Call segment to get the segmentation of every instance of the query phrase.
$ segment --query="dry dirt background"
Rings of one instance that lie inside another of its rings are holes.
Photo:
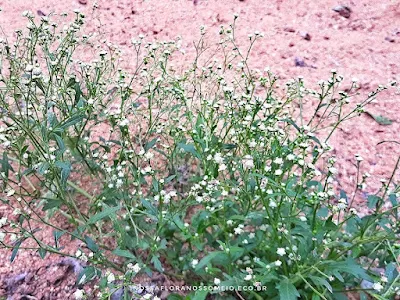
[[[173,38],[179,35],[183,37],[183,46],[187,54],[177,63],[183,66],[188,63],[193,52],[192,42],[198,38],[200,25],[206,25],[211,35],[217,42],[219,26],[231,22],[234,12],[239,14],[238,33],[242,40],[249,34],[257,30],[265,33],[265,38],[258,43],[253,52],[254,57],[253,64],[260,69],[268,66],[284,80],[302,75],[309,86],[314,86],[319,79],[329,79],[331,68],[335,69],[348,80],[357,77],[361,86],[360,92],[365,95],[380,83],[386,83],[390,80],[400,80],[400,0],[375,1],[371,0],[358,0],[342,2],[338,0],[321,1],[309,0],[152,0],[97,0],[99,8],[95,15],[91,14],[93,0],[31,0],[0,0],[0,26],[9,37],[14,30],[26,26],[26,20],[20,16],[23,10],[31,10],[37,15],[46,15],[50,13],[70,12],[77,7],[87,15],[88,29],[93,30],[100,24],[105,37],[125,50],[127,60],[129,60],[130,40],[141,34],[146,35],[148,40]],[[348,189],[354,186],[356,171],[354,164],[354,154],[363,156],[362,170],[372,174],[371,185],[366,191],[373,192],[379,188],[379,179],[389,177],[400,154],[400,146],[395,144],[377,144],[384,140],[394,140],[400,142],[400,93],[393,90],[381,95],[376,103],[370,105],[368,112],[387,117],[394,122],[388,126],[379,125],[366,114],[342,127],[333,138],[332,143],[336,150],[339,171],[338,180],[340,187]],[[13,264],[9,263],[10,252],[0,249],[0,295],[10,299],[73,299],[74,283],[73,271],[57,264],[61,258],[52,257],[42,261],[35,253],[21,252]],[[352,11],[348,19],[331,9],[339,5],[347,5]],[[364,207],[363,193],[357,196],[360,210]],[[10,279],[20,279],[18,283],[13,283],[16,290],[10,291]],[[68,246],[73,253],[77,245],[72,244]],[[5,208],[0,206],[0,216],[5,213]],[[395,178],[399,182],[399,173]]]

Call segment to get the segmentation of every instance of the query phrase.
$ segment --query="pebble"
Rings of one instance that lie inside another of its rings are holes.
[[[298,67],[306,67],[306,64],[303,58],[299,57],[295,57],[295,66]]]
[[[339,5],[337,6],[336,6],[332,9],[336,12],[340,14],[339,15],[345,18],[350,18],[352,11],[348,6],[343,5]]]
[[[291,33],[295,32],[295,29],[292,27],[285,27],[282,29],[286,32],[291,32]]]
[[[389,36],[385,38],[385,40],[391,43],[394,43],[395,41],[395,39]]]
[[[311,39],[311,35],[309,33],[304,31],[300,31],[299,33],[302,38],[308,41],[312,40]]]

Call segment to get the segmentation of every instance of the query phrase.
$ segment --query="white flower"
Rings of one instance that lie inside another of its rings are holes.
[[[198,259],[193,259],[191,263],[191,264],[194,269],[199,262]]]
[[[274,163],[279,165],[283,164],[283,159],[279,157],[277,157],[274,161]]]
[[[304,216],[300,216],[299,219],[304,222],[308,221],[306,220],[308,219]]]
[[[252,148],[256,147],[257,143],[256,144],[255,140],[253,140],[249,142],[249,147]]]
[[[244,170],[245,169],[250,169],[254,168],[254,162],[252,156],[248,155],[247,155],[245,156],[244,157],[242,161],[243,165]]]
[[[279,267],[280,266],[282,265],[282,262],[278,260],[274,262],[275,266]]]
[[[144,154],[145,159],[150,160],[154,157],[154,154],[151,152],[146,152],[145,156]]]
[[[110,273],[107,277],[107,282],[110,283],[114,282],[115,281],[115,277],[113,273]]]
[[[379,292],[383,289],[383,287],[381,283],[378,282],[373,284],[373,289]]]
[[[281,169],[277,169],[276,171],[275,169],[275,175],[278,176],[282,175],[283,171]]]
[[[119,122],[119,126],[124,127],[128,125],[129,125],[129,120],[128,119],[124,119]]]
[[[333,167],[331,167],[330,169],[329,167],[329,172],[333,174],[336,174],[337,173],[337,169]]]
[[[5,233],[0,231],[0,242],[3,242],[5,238],[6,234]]]
[[[136,264],[133,266],[132,265],[132,270],[136,273],[138,273],[141,269],[141,268],[138,263]]]
[[[292,154],[288,154],[290,155],[287,155],[286,159],[290,161],[293,161],[295,158],[296,157]]]
[[[221,153],[217,153],[214,155],[214,159],[217,164],[222,164],[224,161],[223,156],[222,158]]]
[[[244,232],[243,227],[245,226],[241,224],[236,228],[234,229],[234,233],[237,235],[239,235]]]
[[[253,276],[250,274],[249,274],[245,276],[244,280],[248,281],[252,279]]]
[[[6,217],[2,217],[0,220],[0,228],[5,225],[6,225],[7,221],[7,218]]]
[[[76,300],[80,300],[84,298],[84,290],[80,289],[78,289],[74,292],[74,296]]]
[[[8,197],[10,197],[14,195],[15,194],[15,190],[13,189],[12,189],[8,191],[7,196]]]
[[[221,282],[221,280],[217,278],[214,278],[214,283],[215,285],[219,285]]]
[[[388,278],[386,276],[382,276],[381,278],[381,282],[387,283],[388,282]]]
[[[226,164],[223,164],[223,163],[219,165],[218,170],[219,171],[225,171],[227,168]]]
[[[280,256],[284,256],[286,253],[286,252],[285,248],[278,248],[276,253]]]
[[[271,200],[270,199],[269,207],[274,208],[278,207],[277,206],[277,203],[275,201]]]

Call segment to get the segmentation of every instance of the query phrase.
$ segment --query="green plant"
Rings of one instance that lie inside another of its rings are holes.
[[[133,70],[125,71],[119,68],[121,54],[112,43],[97,47],[90,37],[79,33],[85,17],[77,11],[74,21],[61,31],[45,17],[37,23],[28,11],[25,15],[29,21],[27,33],[18,30],[14,44],[2,39],[0,46],[0,87],[2,158],[2,202],[14,210],[15,220],[1,219],[0,243],[3,247],[12,249],[12,261],[20,249],[36,250],[42,258],[50,252],[73,257],[89,262],[77,280],[81,284],[98,278],[99,299],[106,299],[122,285],[127,299],[132,282],[138,273],[152,274],[157,271],[184,280],[187,284],[219,287],[213,290],[204,289],[190,294],[188,299],[204,299],[209,293],[216,299],[240,298],[253,299],[343,299],[350,290],[365,298],[367,294],[379,299],[389,299],[399,288],[398,258],[399,253],[397,216],[399,189],[393,180],[397,165],[390,180],[383,184],[380,192],[367,198],[372,213],[361,217],[344,191],[334,190],[335,160],[328,142],[335,130],[344,122],[362,113],[364,109],[386,87],[381,86],[355,107],[349,105],[349,98],[356,94],[356,81],[348,92],[340,91],[341,76],[332,70],[330,80],[318,82],[318,90],[307,89],[302,78],[289,81],[282,96],[278,86],[278,78],[270,70],[256,71],[249,66],[252,46],[263,34],[249,35],[249,46],[243,51],[235,37],[236,15],[232,25],[220,28],[221,43],[208,50],[203,27],[199,42],[195,44],[196,56],[190,69],[179,74],[168,66],[172,56],[180,55],[179,41],[145,43],[142,37],[132,41],[135,53]],[[67,237],[84,243],[87,249],[77,249],[77,253],[63,253],[62,246]],[[38,234],[43,227],[53,228],[55,243],[45,244]],[[97,52],[97,58],[87,61],[77,49]],[[311,116],[306,109],[310,98],[317,98],[318,104]],[[62,228],[54,218],[69,223],[72,229]],[[376,268],[384,269],[384,276],[375,272]],[[75,298],[86,297],[79,289]],[[356,157],[357,168],[363,159]],[[383,205],[390,200],[390,209]]]

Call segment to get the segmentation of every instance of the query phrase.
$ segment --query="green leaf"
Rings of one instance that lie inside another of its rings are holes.
[[[192,144],[179,143],[178,146],[178,147],[182,149],[186,152],[190,153],[197,158],[201,159],[200,158],[200,156],[196,149],[194,145]]]
[[[142,198],[141,200],[142,204],[147,210],[149,214],[153,216],[157,216],[158,214],[157,208],[156,208],[148,201],[146,199]]]
[[[65,152],[66,149],[65,144],[63,140],[58,134],[53,133],[52,132],[51,137],[55,139],[59,148],[62,153]]]
[[[44,259],[46,255],[47,251],[45,249],[41,248],[38,250],[38,252],[39,254],[42,259]]]
[[[41,79],[33,79],[33,80],[36,84],[36,85],[44,94],[46,93],[45,88]]]
[[[154,146],[157,142],[158,141],[158,137],[153,139],[152,140],[145,144],[144,149],[146,152],[150,149],[154,147]]]
[[[67,128],[76,124],[82,121],[85,117],[85,115],[83,114],[76,114],[71,117],[63,122],[60,126],[63,129],[67,129]]]
[[[13,248],[13,249],[10,260],[12,262],[14,261],[21,245],[24,240],[19,240],[15,245]]]
[[[234,149],[238,147],[237,146],[236,144],[223,144],[222,148],[228,150]]]
[[[205,300],[207,296],[209,293],[210,292],[206,289],[204,290],[199,290],[195,292],[190,294],[189,296],[190,298],[188,299],[193,300]]]
[[[368,276],[366,272],[354,259],[350,258],[349,257],[346,261],[336,262],[331,262],[331,267],[335,270],[339,272],[343,272],[349,274],[350,274],[358,278],[367,279],[365,280],[373,281],[369,275]]]
[[[393,123],[392,120],[388,119],[388,118],[381,115],[374,115],[366,111],[365,113],[374,119],[378,124],[383,125],[391,125]]]
[[[300,295],[296,288],[290,281],[288,278],[284,278],[279,284],[279,288],[278,286],[280,300],[296,300]]]
[[[76,82],[75,85],[75,104],[78,103],[81,97],[82,93],[80,86],[78,82]]]
[[[58,208],[62,205],[62,201],[59,199],[46,199],[46,203],[43,207],[42,210],[44,211],[49,210],[54,208]]]
[[[118,256],[119,256],[131,259],[136,259],[136,258],[130,251],[126,250],[123,250],[118,248],[116,249],[112,252],[112,253]]]
[[[377,207],[378,203],[379,203],[383,200],[381,198],[375,195],[368,195],[367,200],[367,204],[368,208],[372,209]]]
[[[161,262],[158,257],[154,255],[151,260],[151,261],[156,269],[161,273],[165,272],[164,271],[164,267],[163,269]]]
[[[210,263],[211,263],[212,260],[218,256],[219,255],[224,253],[220,251],[216,251],[218,252],[212,252],[204,257],[202,259],[197,265],[195,269],[198,270],[202,269],[204,267]]]
[[[60,238],[64,233],[64,232],[54,230],[53,233],[54,238],[55,242],[55,247],[57,248],[59,247],[58,243]]]
[[[182,300],[186,299],[182,296],[178,294],[174,293],[175,294],[171,294],[167,296],[167,300]]]
[[[168,177],[164,179],[164,184],[167,184],[173,180],[177,175],[170,175],[172,176],[168,176]]]
[[[89,219],[87,222],[88,225],[93,224],[113,214],[119,210],[120,210],[121,207],[120,206],[116,206],[114,207],[109,207],[102,211],[103,212],[98,213],[91,217]]]
[[[66,186],[66,184],[71,172],[71,169],[72,167],[70,162],[66,162],[58,161],[54,164],[60,169],[61,169],[61,182],[64,187]]]
[[[7,153],[5,152],[3,152],[3,157],[1,161],[2,171],[4,174],[5,179],[3,185],[5,189],[5,187],[8,180],[9,172],[10,171],[14,171],[12,167],[9,163]]]
[[[87,245],[87,246],[91,251],[95,253],[99,251],[99,247],[97,245],[89,236],[85,236],[85,241]]]
[[[89,267],[85,267],[80,273],[77,278],[77,284],[81,285],[86,283],[96,278],[101,276],[101,271],[91,266],[87,266]],[[84,280],[81,279],[84,278]]]
[[[332,286],[330,285],[328,281],[321,277],[315,276],[309,276],[309,278],[313,281],[315,285],[322,287],[325,287],[331,294],[333,291]]]
[[[282,119],[281,121],[286,122],[290,124],[296,128],[296,130],[300,131],[300,130],[299,126],[291,119],[287,118],[286,119]]]

